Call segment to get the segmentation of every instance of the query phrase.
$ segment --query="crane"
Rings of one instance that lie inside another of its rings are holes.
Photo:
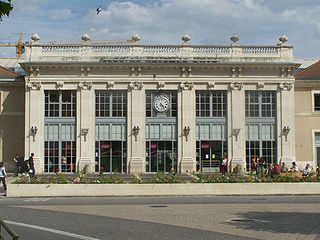
[[[23,43],[22,40],[22,34],[20,31],[19,35],[19,39],[17,43],[0,43],[0,47],[16,47],[16,56],[19,60],[21,58],[25,48]]]

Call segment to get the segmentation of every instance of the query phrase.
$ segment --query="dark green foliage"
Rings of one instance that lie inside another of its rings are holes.
[[[7,0],[7,1],[0,0],[0,21],[2,21],[2,17],[5,16],[9,16],[10,13],[13,8],[12,3],[11,5],[11,0]]]

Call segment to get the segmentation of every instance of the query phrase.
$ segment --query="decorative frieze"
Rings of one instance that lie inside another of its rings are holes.
[[[280,70],[280,76],[284,78],[285,77],[289,77],[293,76],[294,73],[293,68],[283,67],[281,67]]]
[[[142,69],[139,67],[132,67],[131,70],[131,76],[133,77],[137,77],[141,76]]]
[[[230,84],[229,86],[231,90],[241,90],[243,87],[243,83],[241,82],[236,81],[231,83]]]
[[[183,82],[179,84],[180,89],[183,90],[190,90],[194,87],[192,82],[189,82],[185,81],[187,82]]]
[[[209,90],[213,90],[215,87],[215,83],[213,82],[208,82],[207,85],[207,89]]]
[[[90,90],[92,87],[92,82],[86,81],[81,81],[78,85],[78,87],[82,90]]]
[[[256,86],[257,90],[263,89],[264,87],[264,82],[258,82]]]
[[[29,67],[30,76],[34,76],[35,77],[39,75],[40,73],[40,69],[37,67]]]
[[[84,77],[88,76],[90,71],[90,68],[88,67],[83,67],[79,70],[81,70],[81,76]]]
[[[64,82],[62,81],[57,81],[56,84],[56,89],[58,89],[59,90],[63,88]]]
[[[30,91],[31,90],[40,90],[41,88],[41,82],[39,81],[30,81],[26,84]]]
[[[232,67],[231,72],[231,76],[234,77],[240,77],[241,75],[241,70],[242,72],[241,67]]]
[[[141,82],[136,81],[134,82],[129,83],[128,87],[130,88],[128,89],[135,90],[141,90],[143,87],[143,83]]]
[[[106,83],[106,87],[107,89],[111,89],[114,88],[115,83],[113,82],[115,81],[109,81],[107,82]]]
[[[158,82],[157,85],[157,89],[161,90],[164,89],[165,85],[165,82]]]
[[[191,67],[182,67],[181,74],[181,76],[186,77],[190,77],[191,75],[192,70]]]
[[[292,89],[293,85],[294,84],[287,82],[283,82],[285,83],[280,83],[279,85],[279,89],[283,91],[290,91]]]

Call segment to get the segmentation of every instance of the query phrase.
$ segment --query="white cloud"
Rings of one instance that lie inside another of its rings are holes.
[[[55,9],[48,12],[48,18],[52,20],[63,20],[68,18],[72,16],[72,13],[70,9]]]

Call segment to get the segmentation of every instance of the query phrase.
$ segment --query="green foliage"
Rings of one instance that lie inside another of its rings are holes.
[[[7,1],[0,0],[0,21],[2,21],[2,17],[5,16],[9,16],[10,13],[13,8],[12,3],[11,5],[11,0],[7,0]]]
[[[146,183],[152,183],[156,184],[165,183],[181,183],[184,181],[175,173],[166,174],[162,173],[157,173],[154,177],[148,180],[146,180]]]

